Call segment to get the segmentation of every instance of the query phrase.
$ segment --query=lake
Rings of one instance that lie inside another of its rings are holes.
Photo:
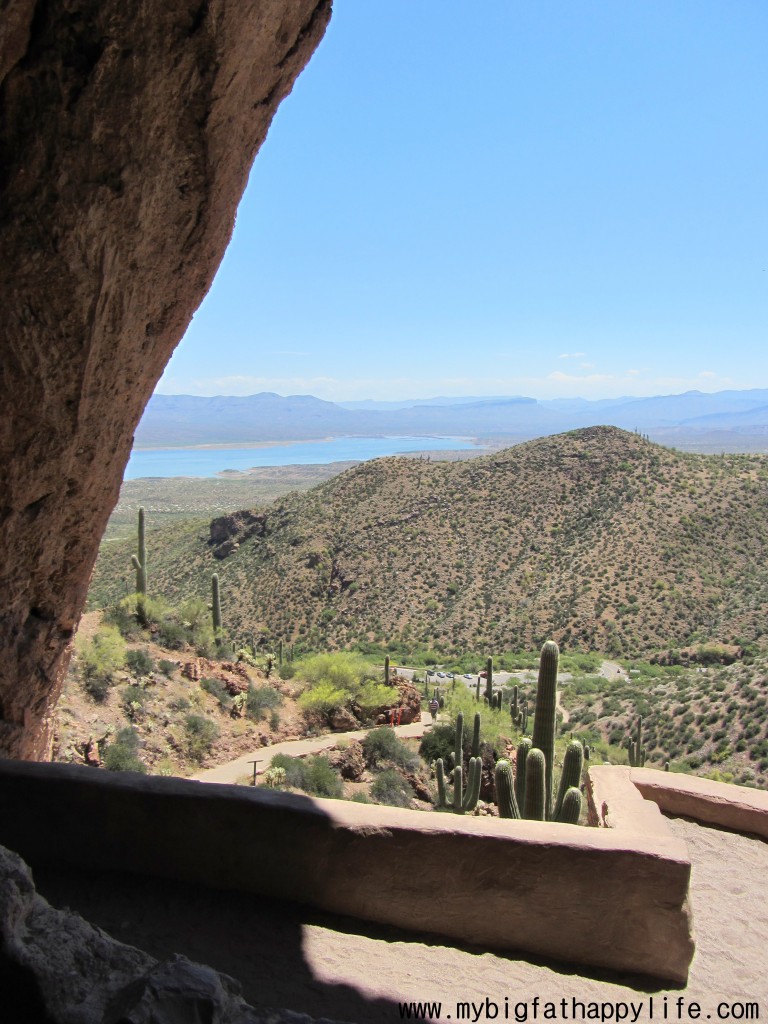
[[[379,457],[421,451],[471,450],[484,448],[465,438],[447,437],[354,437],[315,441],[294,442],[257,447],[231,447],[144,449],[133,449],[124,476],[126,480],[148,477],[214,477],[226,471],[242,472],[252,468],[270,466],[323,464],[340,461],[365,461]]]

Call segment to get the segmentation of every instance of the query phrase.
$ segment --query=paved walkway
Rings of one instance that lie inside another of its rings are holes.
[[[371,729],[367,728],[360,730],[331,733],[316,737],[287,741],[259,748],[225,764],[203,771],[190,777],[194,780],[209,783],[234,783],[245,776],[253,776],[253,761],[257,759],[257,774],[262,774],[269,766],[275,755],[304,756],[333,748],[341,740],[362,740]],[[402,738],[419,738],[432,723],[429,712],[422,712],[422,720],[411,724],[395,727],[396,734]]]

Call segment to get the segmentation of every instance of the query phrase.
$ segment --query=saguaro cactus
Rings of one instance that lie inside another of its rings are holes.
[[[541,750],[534,747],[530,750],[526,759],[526,772],[524,806],[523,816],[527,819],[540,820],[546,820],[546,781],[547,767],[545,755]]]
[[[515,782],[511,763],[505,759],[497,761],[494,772],[495,786],[497,803],[500,817],[520,819],[521,815],[515,793]]]
[[[492,706],[493,694],[493,657],[488,657],[486,661],[486,695],[489,705]]]
[[[455,731],[455,744],[453,778],[453,793],[452,808],[455,813],[463,813],[474,810],[478,800],[480,791],[482,762],[478,755],[479,749],[480,715],[475,715],[472,744],[472,755],[469,761],[466,790],[464,786],[463,755],[463,713],[457,715]],[[445,786],[445,771],[443,759],[439,758],[436,763],[436,771],[438,790],[438,803],[440,807],[448,807]]]
[[[570,742],[566,750],[554,811],[552,817],[556,820],[562,820],[562,814],[566,793],[572,788],[579,788],[584,760],[584,752],[580,741],[575,740]]]
[[[214,636],[217,647],[220,647],[222,643],[222,622],[220,596],[219,578],[218,574],[214,573],[211,578],[212,592],[212,605],[211,605]]]
[[[630,734],[630,739],[628,751],[630,767],[643,767],[645,763],[646,751],[642,741],[642,717],[638,716],[634,744]]]
[[[386,654],[384,661],[384,685],[389,687],[390,683],[390,657]]]
[[[542,647],[538,680],[533,737],[533,747],[542,752],[546,763],[545,789],[546,793],[545,813],[546,819],[551,817],[553,797],[553,778],[556,723],[557,681],[559,650],[556,642],[548,641]]]
[[[145,595],[147,591],[147,562],[145,540],[145,511],[144,507],[140,507],[138,511],[138,555],[133,555],[131,559],[133,567],[136,571],[136,593]]]

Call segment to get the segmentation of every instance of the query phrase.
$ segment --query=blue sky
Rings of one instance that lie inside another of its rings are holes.
[[[336,0],[327,36],[279,110],[252,171],[230,246],[214,283],[158,386],[160,392],[198,394],[307,393],[331,400],[494,394],[593,398],[768,386],[768,87],[764,65],[768,39],[768,5],[762,0],[486,0]]]

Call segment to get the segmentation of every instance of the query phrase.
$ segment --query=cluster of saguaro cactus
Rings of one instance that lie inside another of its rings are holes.
[[[477,804],[480,792],[482,763],[479,754],[480,732],[480,713],[475,714],[471,750],[471,754],[468,766],[466,788],[464,784],[463,753],[463,714],[459,713],[456,720],[455,735],[455,749],[453,761],[453,798],[450,806],[447,801],[445,768],[443,759],[439,758],[436,763],[436,771],[438,791],[438,807],[448,808],[459,814],[474,810]]]
[[[556,725],[557,678],[559,651],[555,643],[549,640],[542,648],[539,671],[533,739],[524,738],[518,746],[516,754],[516,779],[509,761],[502,760],[497,763],[495,771],[497,801],[500,817],[553,820],[576,824],[581,813],[582,797],[579,786],[585,753],[580,742],[573,740],[567,748],[557,794],[554,794],[553,778]]]
[[[646,756],[646,750],[642,741],[642,717],[639,716],[637,722],[634,742],[630,733],[628,751],[630,767],[644,767]]]

